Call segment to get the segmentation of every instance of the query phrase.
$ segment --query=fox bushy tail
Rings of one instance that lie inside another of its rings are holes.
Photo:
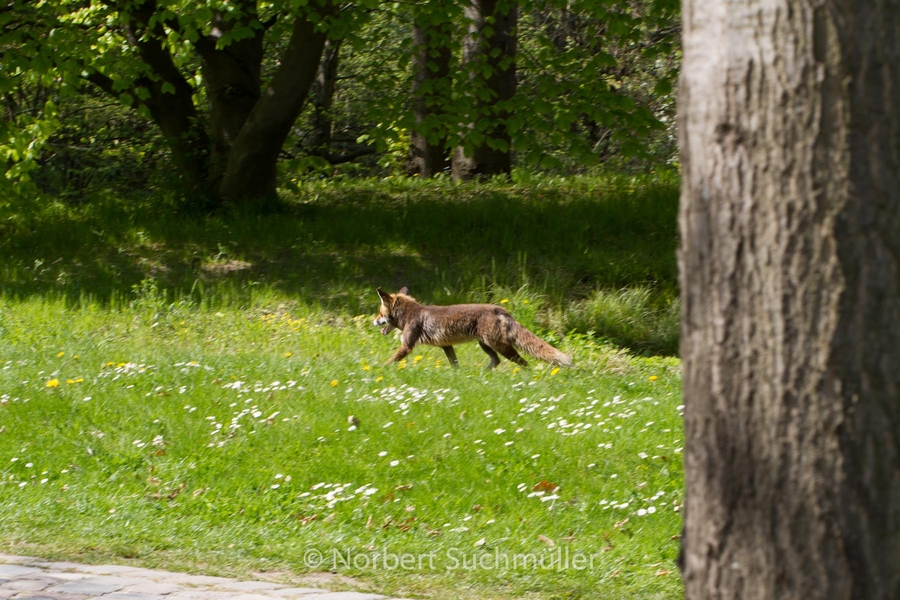
[[[572,358],[558,350],[534,334],[516,321],[512,328],[512,342],[516,349],[545,362],[567,367],[572,367],[573,363]]]

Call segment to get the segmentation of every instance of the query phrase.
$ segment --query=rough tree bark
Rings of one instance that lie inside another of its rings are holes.
[[[683,168],[679,263],[683,301],[682,349],[685,414],[685,530],[682,560],[687,599],[899,598],[900,592],[900,110],[900,4],[895,0],[792,2],[785,0],[685,0],[680,128]]]
[[[469,33],[464,42],[463,53],[463,64],[470,72],[468,92],[474,99],[474,118],[470,128],[477,131],[485,140],[477,145],[468,157],[463,147],[455,147],[451,166],[452,176],[455,181],[465,181],[481,176],[507,175],[511,173],[510,137],[506,124],[510,115],[508,105],[516,90],[516,70],[515,66],[517,10],[517,3],[507,0],[471,0],[465,11],[469,24]],[[483,76],[477,73],[480,65],[487,65],[490,74],[485,81],[479,81]]]
[[[411,133],[409,157],[407,164],[407,175],[429,178],[443,171],[448,165],[447,135],[444,120],[447,106],[451,98],[450,66],[452,55],[450,45],[452,32],[447,8],[442,0],[426,4],[414,20],[412,35],[413,48],[412,55],[413,78],[411,94],[415,125]]]

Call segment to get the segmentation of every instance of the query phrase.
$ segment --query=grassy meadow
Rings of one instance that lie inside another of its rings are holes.
[[[676,179],[661,176],[520,180],[510,185],[454,186],[446,182],[386,181],[303,185],[278,215],[185,216],[150,198],[97,198],[81,205],[53,204],[19,208],[0,224],[0,551],[87,561],[107,561],[233,576],[260,574],[283,582],[325,581],[329,586],[421,598],[679,598],[677,569],[682,446],[675,242]],[[575,359],[576,368],[560,370],[533,360],[526,369],[505,361],[492,373],[477,343],[457,347],[461,368],[451,369],[439,348],[419,347],[399,365],[382,365],[400,343],[371,325],[378,303],[374,287],[395,290],[405,284],[422,303],[494,302]]]

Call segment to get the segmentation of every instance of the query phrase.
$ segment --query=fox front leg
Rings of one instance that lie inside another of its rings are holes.
[[[404,331],[401,337],[401,346],[386,363],[387,364],[400,361],[401,360],[411,353],[417,342],[420,334],[416,331]]]
[[[455,352],[454,348],[449,345],[447,346],[442,346],[443,351],[444,351],[446,356],[450,363],[454,367],[458,367],[459,365]]]
[[[412,349],[404,345],[399,348],[385,364],[390,364],[401,360],[411,353]]]

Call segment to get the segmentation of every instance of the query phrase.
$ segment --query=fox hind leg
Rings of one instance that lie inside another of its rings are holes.
[[[459,365],[453,346],[447,345],[449,346],[443,346],[441,347],[446,355],[447,359],[453,367],[458,367]]]
[[[488,371],[494,369],[500,362],[499,356],[497,354],[492,348],[479,340],[479,344],[483,351],[489,355],[491,361],[488,367]]]
[[[506,358],[523,367],[527,367],[529,362],[520,356],[516,349],[511,346],[505,346],[502,348],[497,348],[497,351],[501,354]]]
[[[521,366],[527,366],[528,364],[517,352],[511,345],[504,344],[495,346],[496,351],[509,360]]]

